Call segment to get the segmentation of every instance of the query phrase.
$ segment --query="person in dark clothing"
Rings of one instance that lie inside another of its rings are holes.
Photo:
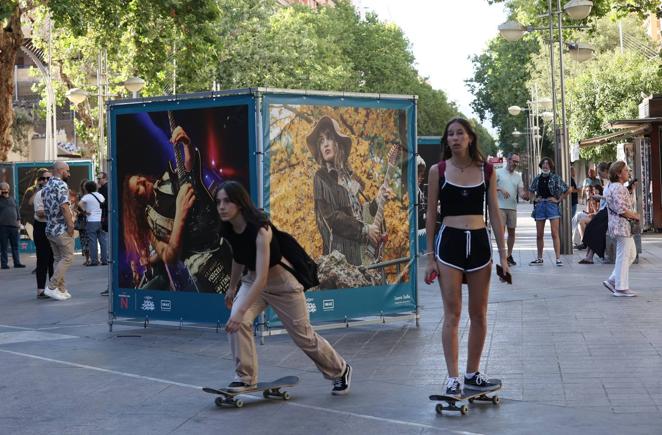
[[[384,237],[385,227],[383,220],[380,226],[363,222],[363,206],[360,199],[366,200],[363,194],[364,184],[354,173],[347,159],[351,150],[351,138],[341,133],[338,123],[328,116],[323,116],[317,123],[307,138],[307,144],[311,153],[320,166],[314,176],[314,207],[317,226],[323,241],[323,256],[337,250],[344,254],[348,262],[354,265],[363,265],[362,251],[369,244],[376,247]],[[374,217],[379,207],[377,201],[385,202],[388,198],[387,187],[381,186],[377,199],[369,204],[370,214]]]
[[[571,167],[571,186],[570,190],[571,194],[571,218],[574,217],[577,211],[578,201],[578,195],[579,197],[577,185],[575,179],[575,171],[574,167]]]
[[[230,284],[225,296],[226,305],[232,311],[226,326],[235,365],[235,381],[229,384],[229,389],[238,392],[249,390],[257,383],[258,373],[257,358],[253,332],[253,321],[268,306],[272,307],[295,344],[314,362],[325,378],[333,381],[332,395],[345,395],[349,393],[351,380],[351,367],[324,338],[315,332],[310,323],[303,287],[284,266],[293,267],[282,254],[271,223],[265,214],[254,206],[248,193],[240,183],[229,181],[222,184],[215,195],[218,213],[221,219],[221,234],[232,246],[232,262]]]
[[[10,188],[9,184],[5,182],[0,182],[0,257],[2,269],[9,269],[8,260],[8,247],[11,247],[13,263],[15,268],[22,268],[26,266],[20,263],[19,248],[19,240],[20,218],[19,210],[14,199],[10,195]]]
[[[49,297],[44,293],[47,275],[49,279],[53,276],[54,266],[54,259],[52,249],[46,235],[46,217],[44,209],[42,194],[42,188],[33,195],[34,214],[33,229],[33,236],[36,249],[37,265],[36,269],[37,291],[37,299],[49,299]],[[40,179],[41,188],[51,177],[51,172],[45,172]]]

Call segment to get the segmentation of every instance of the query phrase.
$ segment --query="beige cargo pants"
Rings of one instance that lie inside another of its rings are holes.
[[[270,269],[266,286],[261,295],[245,314],[239,330],[229,334],[229,340],[235,364],[235,380],[250,384],[258,383],[258,366],[256,348],[253,333],[253,324],[255,319],[267,306],[271,306],[294,342],[316,365],[325,378],[332,380],[341,377],[346,367],[346,362],[325,339],[317,334],[313,329],[310,323],[306,302],[302,286],[294,277],[278,264]],[[237,306],[255,279],[255,273],[250,271],[241,280],[241,285],[234,302],[233,308]]]

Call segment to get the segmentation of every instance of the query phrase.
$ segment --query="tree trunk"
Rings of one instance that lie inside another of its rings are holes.
[[[14,71],[17,51],[19,50],[23,40],[23,35],[21,30],[20,15],[20,9],[17,1],[17,5],[10,16],[8,24],[5,28],[0,28],[0,161],[6,161],[8,154],[12,147],[13,142],[11,132],[14,116],[13,107],[14,81]]]

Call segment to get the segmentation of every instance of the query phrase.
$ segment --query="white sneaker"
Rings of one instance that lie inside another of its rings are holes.
[[[72,297],[70,293],[65,288],[65,291],[63,293],[66,299],[70,299]]]
[[[624,289],[626,290],[616,290],[613,292],[613,296],[618,297],[634,297],[638,294],[628,289]]]
[[[67,299],[66,295],[58,289],[51,289],[48,285],[44,291],[45,294],[51,298],[57,300],[62,301]]]

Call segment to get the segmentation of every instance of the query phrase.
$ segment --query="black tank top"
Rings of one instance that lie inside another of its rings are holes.
[[[247,223],[246,227],[243,232],[239,234],[235,233],[230,224],[228,232],[222,235],[229,241],[232,248],[233,258],[235,262],[244,265],[251,271],[255,271],[256,265],[256,241],[259,228],[255,224]],[[270,255],[269,266],[270,268],[280,263],[282,257],[279,246],[274,233],[270,243]]]
[[[445,176],[439,178],[439,200],[441,204],[441,215],[442,219],[447,216],[476,215],[482,215],[484,208],[484,201],[486,190],[485,171],[482,167],[481,172],[483,178],[481,183],[473,186],[463,186],[454,184],[448,181]]]

